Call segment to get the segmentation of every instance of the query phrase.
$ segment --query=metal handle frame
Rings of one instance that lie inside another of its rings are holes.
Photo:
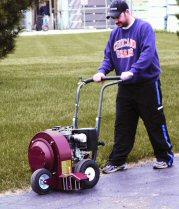
[[[107,87],[117,84],[121,83],[122,81],[120,77],[121,76],[111,76],[103,79],[103,81],[110,81],[115,80],[115,82],[111,82],[103,85],[100,92],[98,107],[98,112],[96,120],[96,129],[98,137],[99,137],[100,129],[101,125],[102,111],[102,106],[104,91]],[[83,87],[87,84],[94,82],[92,78],[85,80],[79,83],[76,94],[75,112],[73,119],[73,125],[72,125],[74,129],[78,129],[78,116],[80,104],[80,94],[82,87]]]

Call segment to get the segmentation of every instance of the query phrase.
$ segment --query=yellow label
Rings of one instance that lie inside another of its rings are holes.
[[[72,165],[71,160],[66,160],[68,161],[62,161],[61,164],[62,170],[62,174],[66,175],[71,173],[72,169]]]

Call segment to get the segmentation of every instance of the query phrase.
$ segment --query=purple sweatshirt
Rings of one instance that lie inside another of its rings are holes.
[[[156,44],[155,33],[152,28],[150,24],[144,21],[136,18],[133,24],[129,29],[124,29],[117,27],[111,32],[110,37],[104,52],[104,59],[100,68],[99,67],[99,72],[106,74],[115,69],[117,75],[119,75],[125,71],[131,71],[134,75],[132,79],[125,81],[125,83],[135,83],[144,82],[150,80],[156,80],[159,76],[160,72],[160,67],[159,60],[156,48]]]

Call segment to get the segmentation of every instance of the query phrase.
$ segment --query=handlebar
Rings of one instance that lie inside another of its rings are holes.
[[[109,80],[113,81],[111,80],[117,80],[115,81],[120,80],[122,81],[120,76],[109,76],[104,78],[103,77],[102,81],[111,81]],[[94,82],[93,78],[91,78],[89,79],[84,80],[81,82],[87,84],[93,82]]]
[[[108,76],[101,80],[104,81],[115,81],[113,82],[102,85],[104,86],[101,89],[101,91],[99,100],[98,117],[96,124],[97,130],[99,134],[100,125],[101,115],[102,106],[103,94],[105,88],[112,85],[121,83],[122,81],[120,76]],[[87,84],[94,82],[93,78],[88,78],[90,79],[82,80],[82,81],[78,83],[78,86],[76,96],[75,113],[73,119],[73,126],[74,128],[78,128],[78,116],[79,108],[80,92],[82,87]]]

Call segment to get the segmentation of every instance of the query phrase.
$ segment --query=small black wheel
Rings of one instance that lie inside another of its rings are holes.
[[[80,161],[75,165],[74,172],[80,172],[86,174],[88,178],[88,180],[84,180],[82,183],[82,188],[87,189],[94,187],[98,182],[100,176],[100,172],[99,168],[97,164],[94,160],[89,159],[85,159]]]
[[[51,189],[50,185],[46,184],[44,181],[48,179],[52,178],[52,174],[47,169],[43,168],[37,170],[32,174],[31,181],[31,186],[34,192],[38,193],[39,194],[45,194],[49,193]]]

